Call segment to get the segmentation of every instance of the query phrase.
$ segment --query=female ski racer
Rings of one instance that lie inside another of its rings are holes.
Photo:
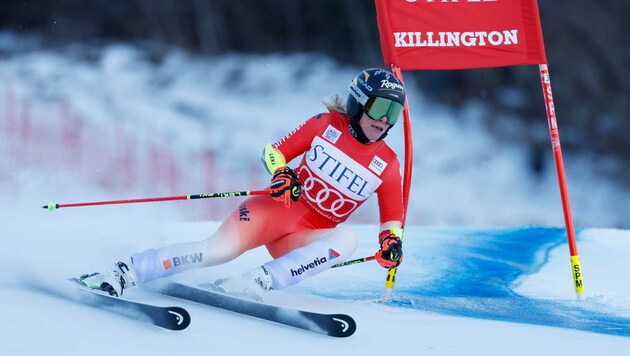
[[[195,268],[219,265],[232,260],[248,250],[264,245],[274,259],[241,275],[215,281],[214,285],[223,292],[251,296],[260,300],[263,291],[282,289],[321,272],[350,257],[357,248],[357,238],[354,232],[346,227],[337,227],[374,193],[378,196],[380,219],[379,249],[374,258],[385,268],[397,267],[403,259],[401,236],[403,215],[402,188],[399,162],[395,153],[383,140],[400,115],[405,101],[405,91],[401,82],[389,71],[374,68],[364,70],[350,82],[346,102],[337,94],[325,101],[328,112],[314,116],[275,143],[265,145],[262,156],[263,164],[273,176],[269,189],[270,195],[253,196],[244,201],[222,224],[215,233],[203,241],[171,245],[134,254],[128,261],[117,263],[105,272],[83,275],[78,279],[85,286],[106,291],[115,296],[121,296],[124,289]],[[296,169],[291,169],[286,164],[300,155],[304,155]]]

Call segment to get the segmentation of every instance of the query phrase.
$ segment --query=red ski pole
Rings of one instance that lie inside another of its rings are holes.
[[[64,204],[58,204],[52,201],[48,204],[41,207],[53,211],[62,208],[102,205],[123,204],[137,203],[156,202],[164,201],[187,200],[215,198],[221,198],[238,197],[258,195],[268,194],[269,190],[256,190],[252,191],[241,191],[217,193],[212,193],[189,195],[162,197],[149,198],[131,199],[104,201],[88,202]]]
[[[347,266],[360,263],[371,261],[375,259],[375,256],[373,255],[371,256],[369,256],[362,258],[352,260],[339,263],[335,265],[331,266],[331,268],[334,268]]]

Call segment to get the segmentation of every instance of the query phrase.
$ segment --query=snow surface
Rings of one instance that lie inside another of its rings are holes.
[[[351,314],[359,324],[356,334],[347,339],[335,339],[160,296],[141,290],[129,290],[128,298],[188,308],[193,318],[188,330],[169,332],[104,311],[75,303],[48,292],[60,287],[66,277],[101,269],[137,251],[166,244],[204,239],[219,223],[200,218],[199,211],[221,213],[238,205],[239,199],[62,209],[52,213],[39,208],[53,198],[60,203],[174,194],[196,194],[210,188],[205,173],[197,167],[201,148],[216,151],[215,189],[238,190],[249,184],[264,185],[268,178],[241,162],[257,162],[260,148],[323,108],[318,101],[335,92],[341,92],[358,69],[339,66],[325,58],[305,55],[250,57],[239,55],[200,60],[175,51],[161,61],[151,61],[141,51],[119,44],[93,54],[22,50],[0,60],[0,167],[0,256],[4,267],[0,272],[0,312],[6,319],[0,338],[1,355],[136,355],[140,354],[333,355],[390,352],[419,355],[626,355],[630,346],[630,291],[625,267],[630,250],[630,233],[627,220],[628,191],[597,174],[599,166],[614,163],[582,157],[565,157],[586,291],[584,300],[576,300],[572,282],[567,243],[552,164],[539,177],[530,173],[525,147],[494,140],[476,119],[483,109],[473,104],[462,114],[428,104],[410,84],[411,111],[414,118],[415,168],[409,218],[405,236],[405,263],[400,267],[391,305],[376,303],[383,290],[385,271],[373,262],[327,271],[292,288],[268,294],[268,302],[324,312]],[[194,284],[209,281],[268,261],[266,250],[256,249],[225,265],[178,275],[176,280]],[[374,253],[377,226],[373,207],[367,207],[349,224],[362,238],[356,258]],[[179,160],[172,161],[180,175],[168,182],[160,182],[143,150],[155,142]],[[135,142],[133,181],[143,181],[139,185],[121,182],[122,161],[105,155],[123,146],[111,126],[116,126]],[[73,115],[82,116],[80,160],[58,140],[58,123]],[[22,48],[13,36],[1,35],[0,48]],[[401,132],[398,126],[389,140],[402,153]],[[26,102],[32,103],[29,119],[25,119]]]

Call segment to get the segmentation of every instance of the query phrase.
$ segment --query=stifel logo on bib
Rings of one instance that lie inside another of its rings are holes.
[[[303,184],[303,194],[307,199],[308,203],[327,216],[334,220],[347,216],[363,201],[370,197],[382,182],[380,178],[370,170],[372,170],[380,174],[385,167],[385,163],[375,156],[369,169],[359,164],[329,142],[319,137],[315,137],[311,145],[311,149],[305,155],[306,166],[300,168],[299,174]],[[329,126],[324,136],[332,132]],[[381,166],[380,170],[372,165]]]

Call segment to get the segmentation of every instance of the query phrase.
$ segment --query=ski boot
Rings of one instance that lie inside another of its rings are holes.
[[[106,292],[110,295],[117,297],[122,296],[123,290],[138,284],[138,279],[132,263],[117,262],[113,268],[108,269],[102,273],[95,273],[83,275],[77,279],[79,283],[89,288]]]
[[[273,278],[265,266],[261,266],[244,273],[240,275],[216,280],[213,284],[207,285],[206,283],[205,287],[227,294],[253,300],[260,302],[263,300],[262,296],[264,292],[269,291],[273,289]]]

